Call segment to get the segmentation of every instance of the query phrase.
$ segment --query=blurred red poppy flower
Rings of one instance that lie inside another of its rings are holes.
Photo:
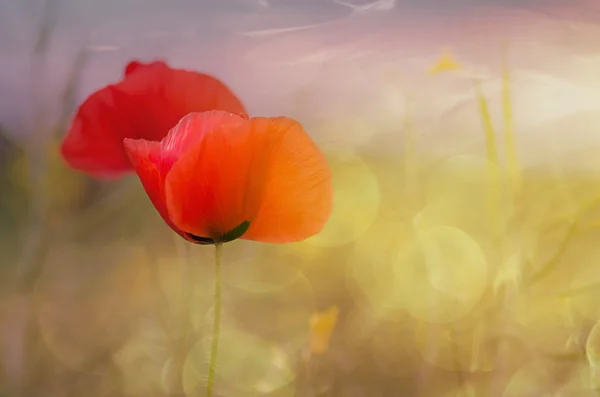
[[[125,139],[125,148],[147,193],[158,211],[170,227],[189,241],[202,244],[224,243],[239,238],[264,242],[281,243],[303,240],[321,231],[332,212],[332,181],[326,158],[299,123],[289,118],[247,118],[221,111],[188,114],[160,142],[138,139]]]
[[[109,85],[91,94],[78,109],[61,147],[61,154],[70,167],[90,174],[96,177],[116,177],[133,169],[123,147],[123,138],[144,139],[159,142],[187,113],[214,110],[222,110],[236,114],[246,114],[246,110],[240,100],[222,82],[211,76],[191,71],[171,68],[165,62],[159,61],[144,64],[133,60],[126,66],[124,79],[117,83]]]

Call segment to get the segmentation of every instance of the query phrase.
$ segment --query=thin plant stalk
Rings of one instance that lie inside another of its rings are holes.
[[[487,100],[484,94],[480,83],[475,79],[475,86],[479,107],[480,114],[486,139],[486,143],[488,166],[488,203],[493,234],[493,239],[497,255],[502,255],[499,245],[500,231],[500,220],[502,215],[500,214],[501,190],[500,172],[499,169],[500,165],[495,133]],[[500,299],[502,307],[500,316],[505,316],[504,311],[508,301],[509,297],[504,290]],[[494,389],[496,381],[490,384],[490,389]],[[499,356],[495,359],[502,361],[502,357]],[[503,108],[505,118],[507,108]],[[499,262],[504,263],[501,257]]]
[[[207,380],[206,397],[212,397],[216,371],[216,365],[218,353],[220,332],[220,328],[222,309],[222,243],[217,243],[215,246],[215,272],[214,307],[214,315],[212,340],[210,352],[209,366]]]
[[[416,180],[415,147],[415,136],[412,121],[411,114],[413,102],[412,96],[407,95],[406,100],[406,110],[403,121],[404,139],[404,160],[406,187],[408,191],[411,204],[415,204],[413,202],[416,198]]]
[[[465,394],[468,393],[467,384],[459,358],[459,349],[458,344],[456,339],[457,335],[456,329],[453,327],[451,328],[452,350],[452,360],[458,388],[461,392]]]
[[[41,110],[36,97],[38,87],[42,85],[44,73],[41,65],[45,64],[49,40],[55,26],[56,2],[47,0],[44,7],[41,24],[39,28],[32,57],[30,82],[32,82],[30,89],[34,105],[34,116],[29,126],[32,136],[25,144],[25,149],[28,171],[29,217],[26,227],[26,244],[21,247],[22,251],[17,267],[16,281],[17,289],[23,300],[22,312],[21,337],[17,339],[12,350],[14,355],[10,358],[10,362],[6,364],[6,357],[2,357],[3,364],[11,369],[16,388],[13,394],[19,397],[30,394],[32,389],[31,385],[37,374],[36,350],[38,341],[39,331],[35,319],[36,303],[32,295],[33,286],[41,271],[49,248],[48,202],[45,190],[48,175],[47,162],[46,140],[42,135]]]
[[[481,119],[482,120],[484,133],[486,144],[486,155],[488,162],[488,203],[492,235],[496,238],[499,234],[500,177],[498,168],[499,166],[499,160],[496,139],[488,104],[482,90],[481,85],[476,78],[474,81]]]
[[[517,154],[516,149],[514,134],[510,89],[510,76],[507,63],[506,54],[507,50],[505,45],[503,56],[502,87],[502,105],[504,124],[504,134],[506,149],[506,155],[507,167],[510,178],[513,185],[513,188],[516,192],[520,188],[522,176]]]

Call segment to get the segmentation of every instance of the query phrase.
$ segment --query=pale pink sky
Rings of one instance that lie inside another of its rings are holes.
[[[0,122],[24,135],[34,101],[40,105],[46,120],[52,121],[58,113],[60,93],[76,56],[84,47],[88,60],[77,95],[78,103],[92,91],[120,78],[123,66],[132,58],[147,60],[163,57],[175,67],[185,67],[215,74],[237,91],[254,115],[290,114],[311,126],[323,120],[352,116],[374,126],[372,134],[390,132],[402,117],[407,92],[419,98],[415,115],[423,130],[436,136],[435,142],[424,140],[424,146],[446,148],[480,138],[479,121],[472,105],[471,80],[462,75],[427,76],[425,72],[445,48],[449,48],[460,62],[483,79],[493,107],[498,104],[498,81],[503,43],[509,43],[508,61],[515,80],[513,92],[517,129],[525,142],[543,152],[550,133],[562,149],[574,150],[599,140],[600,121],[572,122],[577,134],[544,130],[542,138],[536,129],[558,117],[568,117],[600,108],[600,54],[597,39],[600,35],[600,2],[589,0],[544,2],[487,0],[450,2],[441,0],[397,1],[380,2],[380,7],[360,11],[328,1],[270,1],[267,8],[258,1],[228,1],[215,10],[211,2],[183,0],[168,2],[152,0],[128,0],[118,1],[64,0],[55,17],[58,23],[44,62],[35,62],[32,51],[41,7],[32,2],[3,2],[0,6],[3,33],[0,47],[3,69],[0,75]],[[372,137],[328,136],[326,131],[316,138],[351,147]],[[457,130],[465,134],[459,144],[451,132]],[[33,80],[32,64],[38,65],[39,80]]]

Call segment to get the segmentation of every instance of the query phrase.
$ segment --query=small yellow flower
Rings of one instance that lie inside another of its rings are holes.
[[[431,75],[437,74],[442,72],[449,71],[461,70],[462,66],[455,60],[450,51],[447,49],[442,52],[440,57],[431,67],[428,71],[428,74]]]
[[[324,311],[315,313],[310,320],[310,328],[309,349],[312,354],[322,354],[326,352],[329,346],[329,341],[338,319],[339,309],[337,306],[333,306]]]

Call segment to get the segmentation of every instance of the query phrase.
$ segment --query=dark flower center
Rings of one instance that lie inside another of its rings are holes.
[[[185,237],[191,242],[202,245],[210,245],[215,244],[215,243],[214,239],[206,237],[197,236],[190,233],[185,233]]]
[[[185,233],[185,237],[191,242],[202,245],[213,245],[217,243],[226,243],[237,239],[243,236],[243,235],[248,229],[250,225],[250,221],[244,221],[239,225],[227,232],[222,235],[217,239],[214,239],[209,237],[197,236],[190,233]]]

